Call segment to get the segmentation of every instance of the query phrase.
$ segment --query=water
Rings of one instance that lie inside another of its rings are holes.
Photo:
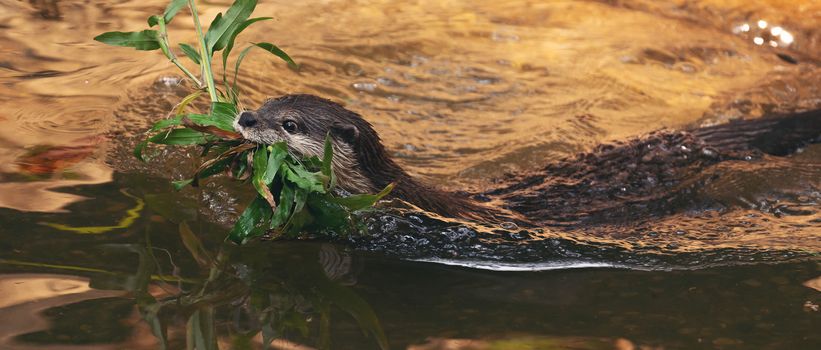
[[[144,165],[129,154],[138,134],[189,92],[161,55],[107,47],[89,40],[103,31],[143,29],[146,17],[164,9],[164,1],[80,4],[51,1],[0,1],[0,215],[0,316],[0,348],[156,349],[164,340],[172,349],[185,348],[186,338],[226,348],[256,348],[270,336],[278,348],[372,348],[447,349],[821,348],[821,281],[821,210],[821,146],[809,146],[794,156],[722,163],[700,172],[677,198],[686,203],[665,213],[650,211],[635,220],[575,229],[492,227],[438,218],[397,203],[381,214],[362,216],[372,236],[337,241],[259,242],[241,248],[223,244],[225,229],[252,195],[235,184],[215,180],[200,191],[173,192],[167,181],[184,177],[195,164],[188,153],[171,151]],[[260,52],[249,55],[240,77],[245,106],[255,107],[268,97],[291,92],[313,93],[341,102],[373,123],[388,149],[409,172],[443,188],[479,192],[505,185],[506,173],[538,172],[544,165],[607,142],[622,140],[663,128],[676,129],[721,123],[733,118],[820,108],[821,6],[815,1],[677,1],[561,2],[400,2],[360,1],[264,2],[255,13],[276,18],[243,34],[240,41],[274,41],[303,66],[298,73]],[[192,42],[193,25],[183,16],[171,24],[171,40]],[[229,2],[200,4],[206,23]],[[581,210],[561,207],[571,216]]]

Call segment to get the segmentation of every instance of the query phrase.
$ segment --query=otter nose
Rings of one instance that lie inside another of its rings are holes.
[[[243,111],[240,115],[239,120],[238,122],[240,126],[248,128],[248,127],[252,127],[257,124],[257,120],[253,112],[247,111]]]

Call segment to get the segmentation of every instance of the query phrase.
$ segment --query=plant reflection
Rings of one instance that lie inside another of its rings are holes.
[[[380,348],[387,349],[388,344],[378,319],[369,304],[345,285],[355,284],[356,279],[353,259],[329,244],[307,247],[313,254],[302,252],[283,252],[271,243],[240,247],[226,244],[210,252],[186,224],[182,223],[178,229],[184,246],[198,266],[204,277],[199,279],[163,276],[161,269],[171,256],[164,257],[163,249],[151,246],[150,241],[145,245],[135,244],[107,245],[103,248],[110,254],[138,254],[139,260],[137,275],[123,286],[133,293],[140,313],[163,349],[176,348],[217,349],[221,348],[246,349],[262,347],[267,349],[275,340],[280,344],[290,339],[295,342],[322,349],[331,348],[332,309],[338,308],[353,317],[362,331]],[[172,276],[178,275],[179,268],[171,262],[175,272]],[[296,270],[289,266],[300,266]]]

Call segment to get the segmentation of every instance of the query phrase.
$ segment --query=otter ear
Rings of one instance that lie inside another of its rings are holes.
[[[351,145],[354,145],[357,141],[359,137],[359,130],[354,125],[335,122],[331,127],[331,133],[342,140]]]

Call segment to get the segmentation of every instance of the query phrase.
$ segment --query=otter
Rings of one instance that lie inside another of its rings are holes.
[[[681,131],[657,131],[644,136],[613,144],[597,146],[593,151],[566,158],[535,171],[507,176],[506,185],[478,194],[459,194],[440,190],[415,179],[390,157],[374,127],[358,114],[330,100],[307,94],[295,94],[267,100],[259,109],[244,111],[237,116],[233,126],[249,141],[264,144],[286,141],[290,151],[299,156],[321,156],[326,135],[331,134],[334,151],[333,166],[339,188],[350,193],[374,193],[391,183],[396,184],[391,196],[442,216],[496,222],[511,221],[522,224],[572,225],[584,222],[606,222],[630,220],[640,216],[657,215],[674,210],[690,197],[681,196],[691,178],[712,165],[730,160],[749,161],[768,155],[785,156],[810,143],[821,141],[821,109],[796,114],[730,122],[726,124]],[[492,200],[500,205],[488,205]]]

